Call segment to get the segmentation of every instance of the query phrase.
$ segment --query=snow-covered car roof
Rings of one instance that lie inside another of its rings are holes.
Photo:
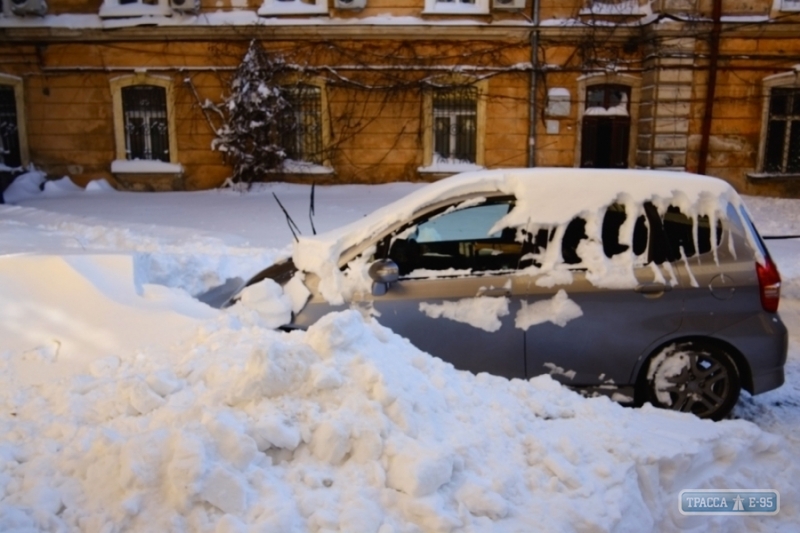
[[[319,273],[328,265],[337,263],[342,253],[352,247],[383,233],[394,225],[412,219],[415,213],[446,200],[481,194],[507,194],[516,197],[516,207],[498,224],[504,227],[529,227],[564,224],[579,215],[599,212],[614,203],[634,206],[650,200],[662,211],[668,205],[675,205],[688,215],[707,215],[714,219],[731,204],[738,208],[741,204],[739,196],[729,184],[719,179],[682,172],[618,169],[539,168],[485,170],[462,173],[430,184],[348,225],[319,235],[301,237],[294,247],[293,259],[296,266],[303,271]]]

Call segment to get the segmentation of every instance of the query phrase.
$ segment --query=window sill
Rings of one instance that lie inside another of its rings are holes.
[[[334,174],[335,172],[333,168],[313,163],[301,161],[289,160],[285,160],[281,168],[271,171],[271,173],[280,174],[302,174],[311,175],[309,174],[325,175]]]
[[[117,174],[183,174],[184,170],[181,164],[177,164],[169,163],[157,160],[114,160],[111,164],[111,173]]]
[[[122,190],[140,192],[175,191],[185,189],[182,165],[168,163],[160,161],[140,160],[114,160],[111,166],[111,172],[117,187]]]
[[[424,16],[430,16],[445,15],[450,16],[454,15],[471,16],[484,16],[490,14],[490,9],[486,6],[448,6],[444,7],[437,7],[430,9],[424,9],[420,14]]]
[[[752,181],[768,181],[791,180],[796,180],[800,179],[800,173],[771,174],[765,173],[748,173],[747,178]]]
[[[436,163],[431,165],[417,168],[417,172],[421,174],[453,174],[472,171],[485,170],[484,166],[471,163]]]

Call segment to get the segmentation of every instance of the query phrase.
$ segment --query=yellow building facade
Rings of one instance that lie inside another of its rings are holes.
[[[403,180],[434,180],[464,169],[535,166],[683,169],[722,177],[746,194],[800,195],[800,0],[88,0],[6,0],[0,16],[0,161],[7,172],[31,163],[55,176],[68,175],[81,186],[100,177],[129,190],[194,190],[220,186],[232,173],[231,163],[215,141],[225,122],[224,99],[232,93],[231,81],[253,40],[290,68],[276,79],[293,109],[280,118],[295,127],[280,137],[291,164],[251,179],[343,183],[376,183]]]

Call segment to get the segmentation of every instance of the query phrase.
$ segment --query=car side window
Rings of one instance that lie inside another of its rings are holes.
[[[620,230],[627,219],[624,205],[619,204],[612,204],[604,213],[602,224],[601,235],[604,254],[609,258],[629,250],[630,245],[621,243]],[[566,226],[561,245],[562,261],[568,265],[577,265],[583,262],[578,250],[581,241],[588,238],[586,231],[586,220],[581,217],[575,217]],[[644,215],[640,215],[635,222],[632,241],[633,254],[638,257],[648,252],[649,229]],[[541,230],[534,241],[536,253],[541,254],[556,232],[552,230]],[[646,261],[650,261],[653,259],[648,257]]]
[[[669,206],[663,217],[663,223],[667,238],[671,256],[673,260],[681,257],[682,253],[688,258],[711,251],[713,247],[709,217],[705,215],[697,217],[697,239],[695,240],[693,224],[693,220],[685,214],[676,206]],[[717,219],[716,230],[716,243],[720,242],[722,234],[722,223]]]
[[[511,228],[489,233],[495,224],[513,208],[513,198],[487,200],[483,203],[459,209],[446,208],[422,218],[395,235],[391,236],[388,255],[399,267],[401,276],[416,270],[444,270],[499,271],[517,269],[521,257],[522,243],[516,240],[516,231]]]
[[[620,243],[620,231],[627,218],[625,207],[623,205],[615,203],[608,207],[604,216],[602,226],[602,237],[604,254],[609,258],[629,250],[630,245]],[[633,254],[638,257],[644,254],[648,248],[648,229],[645,216],[641,214],[635,222],[632,241],[633,250]]]

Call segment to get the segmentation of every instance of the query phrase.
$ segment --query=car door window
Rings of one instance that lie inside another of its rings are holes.
[[[516,231],[511,228],[490,232],[496,223],[509,212],[513,205],[513,198],[489,199],[478,205],[445,208],[419,219],[390,238],[388,256],[399,265],[401,276],[417,271],[467,270],[477,272],[512,270],[518,267],[522,250],[522,242],[516,241]]]

